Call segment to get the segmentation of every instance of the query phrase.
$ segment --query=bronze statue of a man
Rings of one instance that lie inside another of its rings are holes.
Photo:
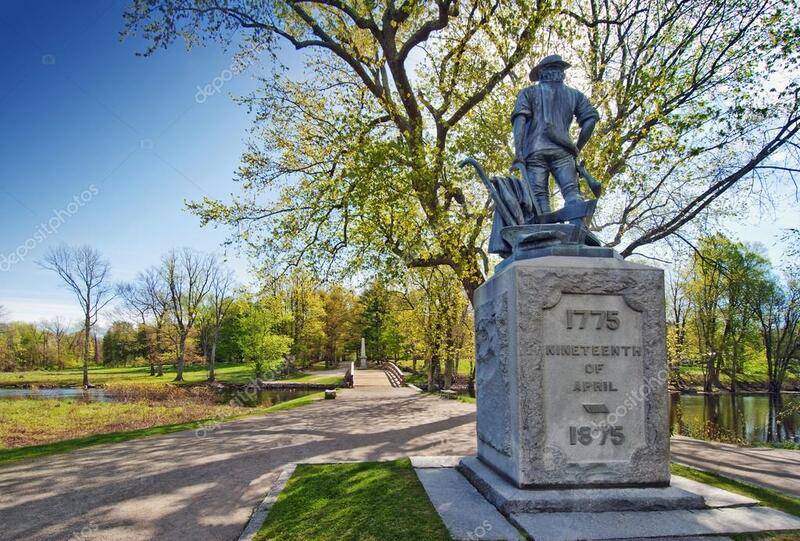
[[[576,159],[580,151],[589,140],[599,117],[598,112],[581,92],[564,84],[565,70],[571,66],[558,55],[550,55],[541,60],[530,72],[530,79],[537,83],[522,90],[517,98],[511,118],[515,145],[515,160],[512,168],[521,163],[527,171],[527,177],[541,212],[550,212],[549,191],[549,175],[552,174],[567,205],[571,203],[583,201],[578,186],[578,173]],[[569,135],[569,128],[574,118],[580,127],[580,133],[577,142],[573,143]],[[599,195],[599,187],[586,175],[592,190]],[[570,220],[576,224],[582,220]]]

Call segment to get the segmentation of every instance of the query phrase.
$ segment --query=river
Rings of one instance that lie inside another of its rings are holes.
[[[786,441],[800,442],[800,394],[784,393],[772,401],[767,394],[741,394],[733,395],[725,393],[708,395],[702,394],[693,395],[687,394],[681,395],[676,393],[671,395],[670,421],[672,433],[697,438],[745,444],[761,441],[781,442]]]

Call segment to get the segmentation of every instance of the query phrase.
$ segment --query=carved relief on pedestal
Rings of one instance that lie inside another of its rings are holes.
[[[480,440],[505,456],[511,456],[510,412],[509,408],[510,388],[509,378],[508,293],[504,292],[494,300],[483,304],[476,309],[475,324],[476,328],[477,386],[480,400],[484,402],[477,412],[477,433]]]

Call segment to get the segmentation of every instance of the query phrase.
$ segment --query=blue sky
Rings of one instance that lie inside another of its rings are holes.
[[[206,251],[218,251],[226,231],[200,227],[198,219],[183,210],[184,200],[208,197],[226,198],[236,187],[231,178],[244,146],[250,121],[244,108],[235,104],[230,95],[247,93],[255,84],[253,67],[226,82],[220,92],[197,102],[198,87],[204,87],[231,65],[231,56],[217,46],[187,50],[180,44],[146,59],[135,55],[144,45],[138,40],[119,41],[124,1],[6,2],[0,16],[0,81],[0,227],[0,305],[5,305],[13,319],[37,320],[60,315],[77,316],[71,295],[61,287],[55,275],[36,266],[49,245],[57,243],[92,244],[111,261],[115,281],[129,279],[174,246],[189,246]],[[242,281],[247,279],[245,263],[233,257],[231,263]],[[22,254],[22,262],[10,262],[11,253]]]
[[[244,108],[235,104],[230,96],[245,94],[254,87],[255,65],[224,84],[220,92],[197,102],[198,87],[205,87],[231,65],[231,55],[215,45],[187,52],[179,43],[146,59],[135,55],[144,45],[138,40],[119,41],[124,0],[29,1],[6,0],[0,16],[0,224],[0,302],[14,319],[36,321],[60,315],[73,318],[79,314],[73,299],[51,272],[40,269],[35,263],[51,244],[92,244],[112,262],[114,280],[130,280],[138,271],[157,263],[162,254],[173,247],[188,246],[205,251],[218,251],[226,231],[200,227],[198,219],[183,210],[184,201],[208,196],[225,199],[238,188],[232,181],[251,121]],[[755,212],[745,219],[730,224],[730,232],[742,240],[762,242],[776,261],[784,249],[777,240],[782,228],[800,226],[793,189],[778,195],[779,206],[762,217]],[[248,280],[247,263],[228,253],[241,282]],[[23,254],[22,262],[10,263],[11,254]],[[41,224],[58,224],[43,232]]]

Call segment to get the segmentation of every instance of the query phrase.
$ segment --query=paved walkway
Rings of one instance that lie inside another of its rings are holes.
[[[362,385],[341,391],[338,398],[283,412],[225,423],[201,437],[192,431],[110,445],[105,445],[0,467],[0,538],[8,540],[76,539],[107,540],[234,540],[241,532],[253,507],[261,500],[283,466],[291,462],[311,462],[390,459],[410,455],[475,455],[475,405],[418,394],[407,388],[392,388],[382,371],[356,371]],[[675,460],[798,495],[800,452],[741,448],[682,438],[672,440]]]
[[[354,376],[354,388],[369,388],[373,387],[382,388],[392,388],[391,384],[386,373],[382,370],[365,369],[363,370],[356,370]]]
[[[368,386],[341,391],[338,398],[283,412],[225,423],[201,438],[192,431],[110,445],[99,446],[0,467],[0,540],[82,539],[111,540],[156,539],[160,541],[234,540],[241,533],[253,507],[261,500],[283,466],[291,462],[302,462],[391,459],[411,455],[475,454],[475,406],[418,394],[410,389],[385,386]]]
[[[749,483],[759,485],[792,495],[800,498],[800,451],[765,448],[749,448],[682,437],[673,437],[671,443],[672,460]]]

